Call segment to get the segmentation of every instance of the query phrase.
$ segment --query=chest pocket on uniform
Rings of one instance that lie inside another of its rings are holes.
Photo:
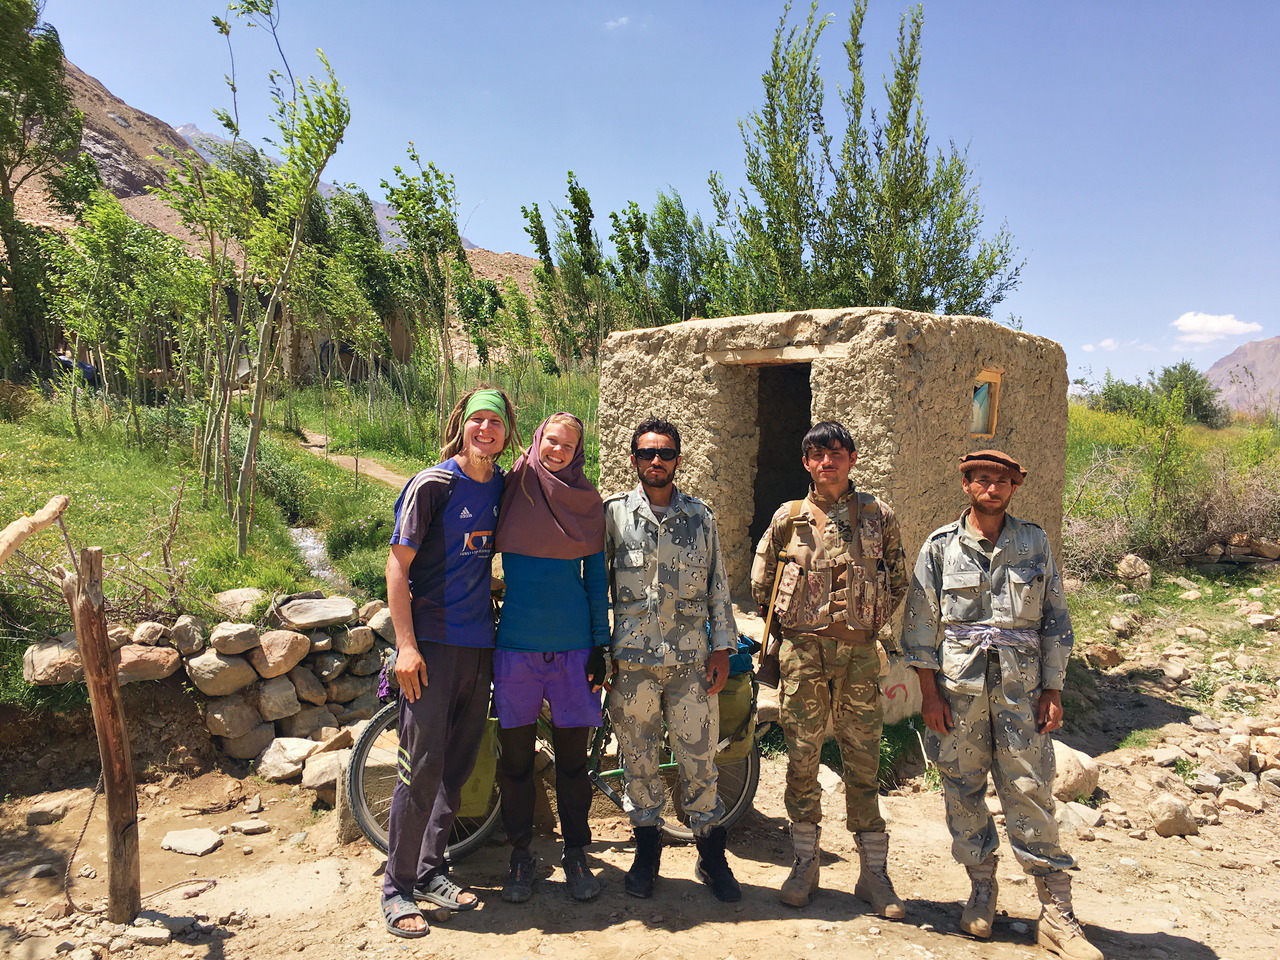
[[[617,552],[614,557],[616,600],[620,606],[643,601],[645,594],[645,551],[641,549],[625,549]]]
[[[944,574],[942,580],[942,614],[945,621],[954,622],[972,622],[985,619],[984,606],[983,574],[979,571]]]
[[[702,600],[709,592],[708,576],[709,557],[707,550],[690,547],[681,549],[679,556],[678,582],[679,598],[686,600]]]
[[[1012,613],[1015,619],[1032,621],[1039,623],[1043,613],[1043,603],[1046,585],[1046,577],[1044,571],[1037,567],[1008,568],[1007,575],[1009,579]]]

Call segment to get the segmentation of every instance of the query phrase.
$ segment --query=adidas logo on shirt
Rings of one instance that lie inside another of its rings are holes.
[[[468,508],[464,506],[461,511],[459,515],[460,519],[471,519],[473,515]]]

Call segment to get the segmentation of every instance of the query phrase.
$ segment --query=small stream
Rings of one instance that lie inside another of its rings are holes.
[[[327,553],[323,536],[313,528],[298,527],[287,529],[290,537],[300,553],[311,575],[337,589],[343,591],[347,590],[350,586],[343,576],[335,569]]]

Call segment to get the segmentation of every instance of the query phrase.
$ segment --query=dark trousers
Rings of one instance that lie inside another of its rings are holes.
[[[386,897],[398,893],[411,897],[414,885],[422,886],[443,870],[445,852],[465,784],[474,768],[488,713],[492,673],[492,650],[431,643],[418,643],[428,674],[428,684],[413,704],[402,695],[399,702],[400,757],[397,766],[399,778],[394,788],[389,823],[389,849],[383,888]]]
[[[512,860],[530,857],[528,849],[532,840],[536,792],[535,775],[535,745],[536,723],[498,731],[501,753],[499,763],[502,813],[504,828],[513,848]],[[556,795],[562,839],[566,850],[584,847],[592,841],[588,819],[592,798],[592,788],[587,769],[587,747],[593,727],[552,728],[552,743],[555,755]]]

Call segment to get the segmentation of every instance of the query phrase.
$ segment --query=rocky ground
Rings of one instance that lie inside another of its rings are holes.
[[[346,960],[374,955],[509,958],[736,958],[875,956],[1014,958],[1043,953],[1034,943],[1035,894],[1009,857],[1000,862],[1001,912],[992,942],[978,943],[958,934],[959,903],[967,893],[966,875],[950,858],[939,795],[922,772],[883,797],[892,836],[891,871],[909,909],[907,922],[880,921],[851,895],[857,856],[839,822],[839,778],[829,775],[822,891],[808,908],[794,911],[775,900],[790,857],[781,798],[784,762],[766,760],[756,805],[731,836],[731,862],[745,890],[741,904],[720,905],[695,878],[692,847],[668,848],[656,898],[645,902],[623,896],[621,878],[631,856],[625,821],[610,808],[601,807],[591,854],[606,889],[597,901],[582,906],[566,898],[548,815],[544,825],[542,878],[529,905],[505,905],[497,895],[505,872],[505,850],[496,843],[458,865],[457,876],[481,893],[481,909],[437,922],[425,941],[404,941],[385,934],[376,908],[382,857],[364,843],[338,844],[336,817],[303,788],[244,776],[244,766],[213,767],[203,727],[182,715],[184,700],[176,694],[130,724],[143,781],[140,800],[144,916],[131,928],[114,927],[92,913],[66,913],[61,876],[88,812],[94,768],[93,743],[84,725],[0,723],[0,779],[8,796],[0,806],[0,954],[33,960],[69,951],[75,960],[107,955],[125,960],[263,957],[295,953]],[[1274,583],[1257,594],[1220,588],[1190,615],[1175,602],[1127,606],[1108,595],[1079,623],[1079,651],[1095,668],[1074,667],[1067,698],[1073,716],[1064,740],[1095,758],[1097,788],[1078,788],[1084,803],[1060,803],[1065,838],[1081,864],[1075,880],[1077,912],[1107,957],[1239,960],[1280,956],[1280,712],[1270,631],[1237,629],[1255,603],[1272,612],[1280,596]],[[72,898],[89,909],[104,902],[107,876],[102,810],[98,807],[72,865]],[[202,856],[163,848],[171,832],[211,830],[219,846]]]

